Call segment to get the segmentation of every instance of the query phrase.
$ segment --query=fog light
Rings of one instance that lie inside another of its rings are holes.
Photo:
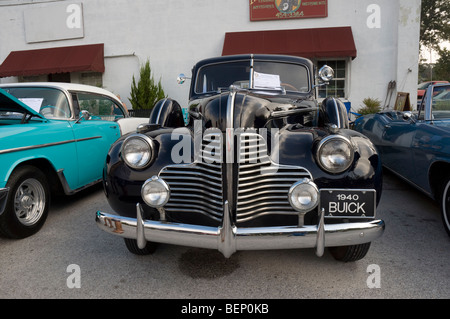
[[[311,180],[307,179],[302,179],[291,187],[288,194],[289,201],[292,207],[299,212],[305,213],[313,209],[317,206],[318,202],[318,194],[319,192],[317,187]]]
[[[157,176],[153,176],[153,177],[147,180],[142,187],[141,191],[141,195],[145,203],[150,206],[156,208],[164,206],[168,202],[170,195],[170,191],[169,187],[165,181]]]

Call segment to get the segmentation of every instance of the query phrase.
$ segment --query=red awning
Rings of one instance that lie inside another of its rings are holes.
[[[309,58],[348,57],[356,58],[357,52],[351,27],[335,27],[331,28],[303,29],[259,31],[239,32],[226,33],[222,55],[245,54],[249,53],[258,54],[279,54],[299,56]]]
[[[0,77],[19,76],[26,76],[47,74],[73,72],[90,71],[103,73],[105,71],[104,60],[104,44],[94,44],[92,45],[86,45],[43,49],[20,51],[12,51],[8,56],[0,67]]]

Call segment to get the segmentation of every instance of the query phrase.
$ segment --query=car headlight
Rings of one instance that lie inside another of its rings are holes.
[[[288,195],[289,201],[292,207],[296,210],[300,212],[305,213],[315,208],[318,204],[319,192],[317,187],[311,180],[307,179],[302,179],[293,185],[290,189]]]
[[[164,206],[168,202],[170,195],[170,189],[167,183],[162,179],[156,176],[154,176],[147,180],[143,185],[141,189],[141,195],[145,203],[150,206],[156,208]]]
[[[154,142],[150,138],[145,135],[139,134],[134,134],[126,138],[122,146],[122,150],[121,151],[123,159],[128,166],[135,169],[142,169],[148,166],[153,159],[154,155]]]
[[[348,169],[351,165],[353,161],[354,157],[354,150],[350,141],[346,138],[342,136],[336,135],[332,135],[322,140],[318,147],[317,154],[317,158],[318,162],[322,169],[330,173],[335,174],[341,173]]]

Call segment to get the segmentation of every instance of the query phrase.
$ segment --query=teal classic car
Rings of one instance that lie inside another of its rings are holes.
[[[62,83],[17,83],[0,85],[0,236],[12,238],[24,238],[35,234],[44,224],[48,214],[51,194],[73,194],[100,181],[102,177],[103,168],[109,148],[121,135],[135,129],[138,124],[149,119],[130,118],[126,109],[118,98],[107,90],[85,85]]]

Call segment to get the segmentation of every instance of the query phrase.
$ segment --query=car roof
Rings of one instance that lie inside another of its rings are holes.
[[[199,61],[195,64],[195,68],[206,64],[224,62],[228,62],[242,60],[251,60],[249,59],[260,60],[276,61],[287,62],[291,62],[309,64],[312,62],[308,59],[300,57],[287,55],[265,54],[242,54],[238,55],[232,55],[207,58]]]
[[[66,91],[90,92],[107,96],[112,98],[118,100],[118,97],[109,91],[105,89],[93,86],[81,84],[74,83],[54,82],[24,82],[22,83],[14,83],[0,84],[0,88],[17,87],[43,87],[54,88]]]

